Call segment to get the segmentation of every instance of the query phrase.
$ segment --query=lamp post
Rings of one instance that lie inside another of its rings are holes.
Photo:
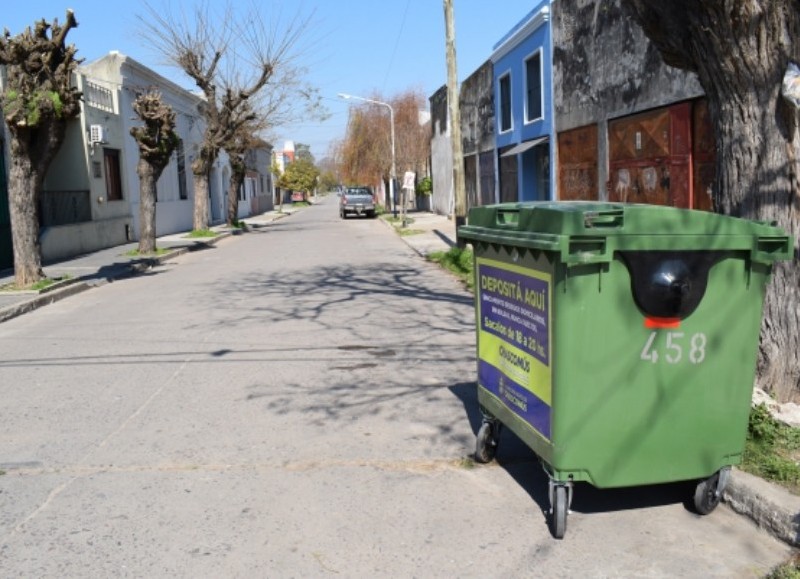
[[[396,174],[395,143],[394,111],[392,106],[385,102],[343,93],[338,93],[339,97],[346,100],[352,99],[387,107],[389,109],[390,117],[391,141],[391,155],[392,161],[390,179],[390,196],[393,209],[394,217],[397,217],[397,211],[394,190],[394,185]]]

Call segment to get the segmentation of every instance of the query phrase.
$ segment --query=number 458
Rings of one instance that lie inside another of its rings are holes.
[[[665,334],[666,340],[664,345],[660,348],[656,341],[659,332],[653,330],[640,354],[641,360],[648,361],[654,364],[663,358],[668,364],[677,364],[684,360],[684,354],[687,344],[687,338],[683,332],[669,332]],[[702,333],[695,333],[688,341],[688,361],[693,364],[700,364],[705,360],[706,354],[707,336]]]

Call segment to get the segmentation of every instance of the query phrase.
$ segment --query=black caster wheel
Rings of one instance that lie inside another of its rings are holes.
[[[485,420],[482,424],[478,432],[476,441],[475,460],[480,463],[489,463],[494,459],[497,451],[498,438],[500,427],[496,421],[489,421]]]
[[[724,468],[715,473],[710,477],[699,481],[694,492],[693,502],[694,510],[701,515],[706,515],[711,513],[721,502],[722,494],[726,485],[729,474],[729,468]]]
[[[568,488],[564,485],[555,485],[553,491],[551,510],[551,530],[554,537],[561,540],[565,535],[567,526],[568,504]]]

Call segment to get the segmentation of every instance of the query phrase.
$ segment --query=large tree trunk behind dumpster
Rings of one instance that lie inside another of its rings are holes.
[[[679,0],[668,2],[661,0],[623,0],[669,65],[695,71],[706,93],[717,140],[717,186],[714,193],[714,205],[718,212],[756,220],[773,221],[795,237],[795,248],[800,230],[800,138],[798,127],[800,115],[781,95],[782,80],[789,61],[800,62],[800,0]],[[756,383],[783,401],[800,400],[800,266],[795,249],[795,260],[777,263],[766,294]]]

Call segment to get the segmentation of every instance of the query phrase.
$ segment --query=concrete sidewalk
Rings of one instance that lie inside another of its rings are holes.
[[[76,257],[45,264],[43,268],[46,275],[51,278],[67,277],[68,279],[40,291],[0,291],[0,323],[59,300],[100,285],[145,271],[181,254],[210,246],[232,235],[241,234],[239,230],[222,225],[211,227],[218,235],[213,238],[190,238],[186,232],[157,237],[157,248],[169,250],[161,255],[153,257],[142,257],[129,254],[137,249],[139,243],[133,242],[101,250]],[[267,226],[271,223],[294,213],[297,209],[285,207],[282,213],[271,211],[241,220],[249,227],[255,229]],[[2,270],[0,274],[0,289],[14,283],[13,270]]]
[[[455,220],[450,217],[430,212],[408,211],[407,216],[409,222],[407,226],[408,234],[401,236],[402,240],[423,257],[435,252],[445,252],[456,245],[456,231]],[[383,220],[389,227],[396,230],[396,226],[387,221]]]
[[[172,250],[156,258],[131,257],[125,254],[138,246],[135,242],[43,266],[49,277],[72,276],[70,280],[46,292],[0,292],[0,323],[7,320],[99,285],[147,270],[179,254],[215,244],[220,240],[235,234],[231,229],[222,226],[212,228],[220,233],[213,239],[187,239],[186,232],[157,238],[157,246]],[[800,498],[779,487],[735,469],[723,498],[731,508],[749,518],[772,535],[793,546],[800,546]],[[456,229],[454,220],[447,216],[426,212],[408,212],[410,233],[399,237],[423,258],[434,252],[445,252],[456,245]],[[296,211],[288,206],[282,214],[274,211],[243,219],[247,226],[255,229],[263,227]],[[0,287],[13,282],[13,271],[2,271],[0,275]],[[384,220],[388,229],[396,231],[395,226]]]

